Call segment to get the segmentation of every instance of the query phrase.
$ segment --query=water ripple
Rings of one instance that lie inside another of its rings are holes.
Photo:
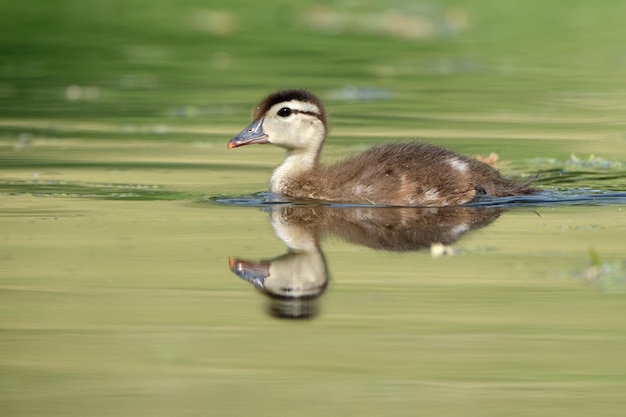
[[[605,191],[589,189],[568,189],[566,190],[546,190],[536,195],[507,197],[487,197],[464,205],[475,207],[500,207],[504,208],[523,207],[567,206],[584,205],[594,206],[626,204],[626,192]],[[338,207],[372,207],[372,205],[330,203],[313,200],[294,199],[267,192],[261,192],[255,194],[231,197],[222,196],[209,199],[213,202],[224,205],[246,207],[265,207],[273,205],[309,206],[322,205]]]

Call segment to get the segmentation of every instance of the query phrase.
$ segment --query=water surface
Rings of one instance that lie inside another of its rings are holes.
[[[480,226],[447,243],[454,254],[437,257],[430,247],[383,247],[402,241],[374,239],[375,247],[332,231],[319,243],[328,279],[320,296],[299,302],[263,295],[230,271],[228,259],[273,260],[295,252],[270,226],[269,214],[257,208],[235,207],[187,201],[130,201],[18,196],[3,200],[2,231],[3,402],[5,410],[35,414],[170,414],[179,411],[241,414],[254,404],[276,414],[287,404],[307,403],[304,416],[331,409],[338,414],[366,408],[423,408],[442,414],[459,412],[467,404],[499,415],[512,406],[529,413],[555,407],[584,414],[600,403],[623,407],[623,299],[626,274],[623,261],[624,205],[536,207],[489,213]],[[323,396],[324,404],[309,403],[311,391]],[[312,318],[286,321],[279,316]],[[246,403],[235,401],[245,391]]]

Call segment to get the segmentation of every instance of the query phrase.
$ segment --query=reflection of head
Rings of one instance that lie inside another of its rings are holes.
[[[328,281],[328,273],[324,256],[320,251],[291,251],[274,259],[256,262],[237,259],[229,259],[231,271],[241,278],[249,282],[271,299],[270,304],[270,312],[273,316],[289,318],[312,318],[316,313],[315,299],[325,291]]]
[[[313,298],[318,297],[326,288],[328,276],[325,260],[321,252],[290,252],[271,260],[264,260],[258,262],[229,258],[229,263],[231,271],[241,278],[249,282],[261,291],[270,297],[288,299]]]
[[[324,257],[321,252],[317,251],[311,252],[289,252],[270,261],[269,274],[264,283],[264,289],[270,296],[294,299],[295,298],[307,298],[318,297],[324,290],[326,286],[328,278],[328,273]]]

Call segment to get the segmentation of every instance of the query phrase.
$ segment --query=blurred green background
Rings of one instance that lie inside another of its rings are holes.
[[[0,114],[4,117],[158,120],[173,123],[184,117],[184,124],[222,125],[240,120],[240,113],[271,90],[284,87],[307,87],[329,98],[350,100],[350,86],[388,90],[393,99],[378,110],[404,124],[409,114],[413,124],[421,112],[460,112],[485,116],[494,113],[520,113],[541,118],[547,114],[607,117],[623,114],[626,68],[625,31],[622,22],[626,7],[624,1],[606,1],[600,5],[575,0],[535,1],[394,1],[383,4],[372,1],[274,1],[267,3],[237,0],[228,2],[182,0],[174,1],[35,1],[1,3],[0,8]],[[339,126],[378,122],[371,114],[374,110],[366,106],[356,111],[346,105],[333,108]]]

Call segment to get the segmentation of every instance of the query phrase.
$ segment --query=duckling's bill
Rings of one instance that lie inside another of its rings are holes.
[[[251,144],[262,144],[269,143],[268,135],[263,132],[262,126],[264,118],[260,118],[253,122],[243,130],[235,137],[230,140],[227,144],[228,149]]]

